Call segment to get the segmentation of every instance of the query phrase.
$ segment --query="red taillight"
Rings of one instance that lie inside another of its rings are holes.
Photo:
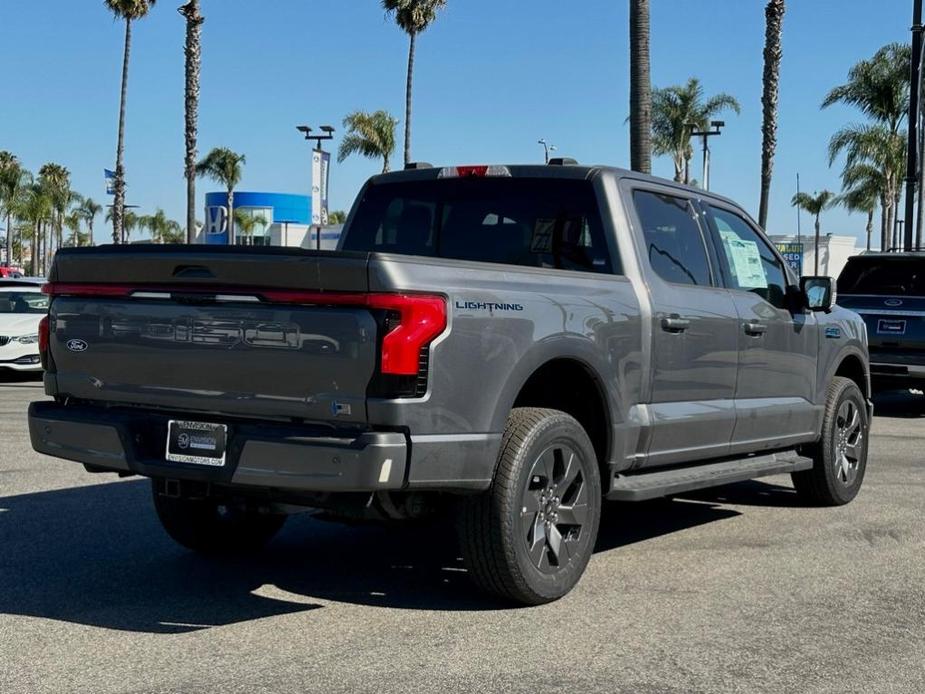
[[[483,177],[511,177],[511,171],[507,166],[493,165],[468,165],[466,166],[459,166],[445,167],[438,172],[438,178],[460,178]]]
[[[488,165],[482,165],[480,166],[460,166],[456,167],[458,177],[484,177],[488,172]]]
[[[50,337],[49,326],[49,316],[46,315],[40,320],[38,328],[38,346],[43,368],[47,368],[47,355],[49,348]]]
[[[47,283],[42,286],[41,291],[46,294],[53,297],[65,295],[115,297],[129,296],[132,292],[137,291],[137,287],[113,284],[109,285],[105,284],[61,283]]]
[[[367,303],[370,307],[396,312],[399,316],[399,323],[384,336],[382,344],[381,372],[385,374],[400,375],[418,375],[420,350],[443,332],[447,325],[446,302],[444,298],[436,296],[388,294],[369,294]]]

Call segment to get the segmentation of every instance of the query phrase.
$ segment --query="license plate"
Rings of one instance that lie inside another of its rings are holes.
[[[905,333],[906,327],[906,320],[897,320],[881,319],[878,321],[877,334],[884,334],[901,335]]]
[[[170,420],[168,426],[168,432],[166,450],[166,457],[168,461],[219,467],[224,465],[227,440],[227,426],[223,424]]]

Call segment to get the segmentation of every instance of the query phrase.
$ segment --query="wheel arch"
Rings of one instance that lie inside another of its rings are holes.
[[[540,407],[561,410],[573,416],[585,429],[595,449],[603,480],[614,451],[614,421],[619,416],[612,401],[606,380],[600,375],[604,372],[597,363],[597,357],[593,350],[577,348],[562,350],[561,345],[554,350],[538,349],[526,359],[522,359],[519,367],[506,384],[493,418],[498,431],[503,430],[510,411],[516,407]]]
[[[839,376],[847,378],[855,382],[861,391],[865,399],[869,399],[871,395],[869,368],[866,366],[867,362],[859,351],[853,350],[846,350],[835,360],[834,365],[828,377],[827,382],[831,381],[831,378]]]

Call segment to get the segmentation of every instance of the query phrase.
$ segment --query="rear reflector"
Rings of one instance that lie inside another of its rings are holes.
[[[46,315],[40,320],[38,328],[38,347],[43,368],[47,368],[47,355],[49,347],[50,336],[49,331],[49,316]]]
[[[492,165],[472,165],[470,166],[459,166],[442,168],[438,174],[438,178],[456,178],[479,177],[511,177],[510,169],[506,166]]]

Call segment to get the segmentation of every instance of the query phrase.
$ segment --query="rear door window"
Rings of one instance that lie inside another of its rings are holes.
[[[433,180],[373,185],[367,189],[342,245],[343,250],[388,252],[464,260],[601,273],[620,272],[619,264],[611,256],[592,185],[588,181],[557,179],[502,178],[488,177]]]
[[[636,190],[633,195],[636,211],[641,223],[646,246],[646,253],[653,270],[663,279],[671,283],[704,286],[711,286],[711,272],[703,236],[696,218],[697,214],[690,199],[650,191]]]

